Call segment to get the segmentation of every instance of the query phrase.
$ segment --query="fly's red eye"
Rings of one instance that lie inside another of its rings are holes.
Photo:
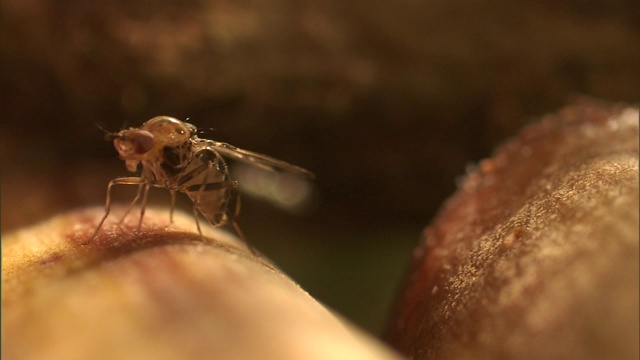
[[[130,140],[134,148],[134,152],[138,154],[144,154],[153,148],[154,144],[154,137],[150,132],[146,131],[139,131],[135,134],[137,135]]]

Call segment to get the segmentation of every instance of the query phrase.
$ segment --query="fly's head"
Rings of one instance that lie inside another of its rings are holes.
[[[140,161],[144,160],[155,146],[154,136],[150,132],[138,129],[132,128],[111,135],[115,149],[116,149],[121,159],[125,161],[126,166],[129,171],[135,172]]]
[[[167,116],[158,116],[146,122],[139,128],[130,128],[108,136],[113,139],[114,146],[129,171],[135,172],[140,162],[145,160],[152,161],[157,157],[161,149],[167,146],[174,147],[190,140],[196,134],[196,128],[192,125]]]

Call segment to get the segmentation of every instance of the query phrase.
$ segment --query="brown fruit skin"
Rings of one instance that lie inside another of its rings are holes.
[[[108,220],[95,238],[86,245],[103,213],[101,208],[93,208],[63,213],[45,222],[3,236],[2,269],[2,359],[154,359],[355,359],[398,360],[398,356],[375,340],[352,326],[318,302],[263,257],[254,255],[235,237],[218,229],[202,227],[208,242],[202,242],[190,214],[176,212],[173,225],[169,225],[167,209],[148,209],[141,229],[137,232],[137,219],[130,215],[120,227]],[[115,207],[114,220],[123,215],[124,209]]]
[[[413,263],[397,301],[387,335],[389,343],[411,359],[637,359],[639,334],[638,197],[638,107],[583,100],[529,126],[467,174],[456,193],[449,199],[423,234]]]

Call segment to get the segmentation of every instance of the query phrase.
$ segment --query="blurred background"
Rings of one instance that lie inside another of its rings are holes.
[[[0,29],[1,61],[0,74],[2,232],[41,221],[63,211],[84,206],[103,206],[107,182],[116,177],[130,175],[96,123],[110,131],[138,125],[159,114],[188,120],[206,132],[202,136],[280,158],[313,171],[317,177],[305,206],[287,209],[246,195],[239,221],[249,240],[315,297],[375,334],[381,333],[394,297],[419,236],[470,164],[490,155],[494,148],[535,117],[559,109],[571,96],[582,94],[614,101],[636,102],[640,93],[640,3],[634,0],[546,1],[470,0],[466,1],[430,0],[223,1],[219,0],[83,1],[2,0]],[[151,204],[169,207],[169,193],[153,189]],[[126,203],[133,197],[133,188],[114,191],[116,201]],[[179,206],[189,211],[190,202],[182,196]]]

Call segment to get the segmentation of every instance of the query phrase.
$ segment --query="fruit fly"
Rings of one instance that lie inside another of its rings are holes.
[[[112,140],[115,148],[129,171],[136,172],[140,164],[142,169],[140,177],[124,177],[113,179],[108,183],[105,207],[105,212],[93,234],[85,244],[93,240],[111,211],[111,190],[114,185],[138,185],[138,192],[121,220],[123,221],[133,206],[142,198],[140,218],[137,229],[140,229],[146,206],[148,192],[151,187],[165,188],[170,191],[171,197],[170,221],[173,222],[173,211],[177,192],[185,193],[193,203],[193,213],[199,234],[204,241],[197,213],[202,214],[212,226],[217,227],[230,223],[241,238],[245,240],[236,220],[240,210],[239,203],[238,182],[231,180],[227,166],[222,156],[246,162],[264,169],[289,172],[308,179],[313,179],[314,175],[305,169],[268,156],[241,149],[225,143],[206,139],[201,139],[196,135],[197,129],[194,125],[166,116],[158,116],[147,121],[139,128],[131,128],[115,133],[107,133],[107,139]]]

